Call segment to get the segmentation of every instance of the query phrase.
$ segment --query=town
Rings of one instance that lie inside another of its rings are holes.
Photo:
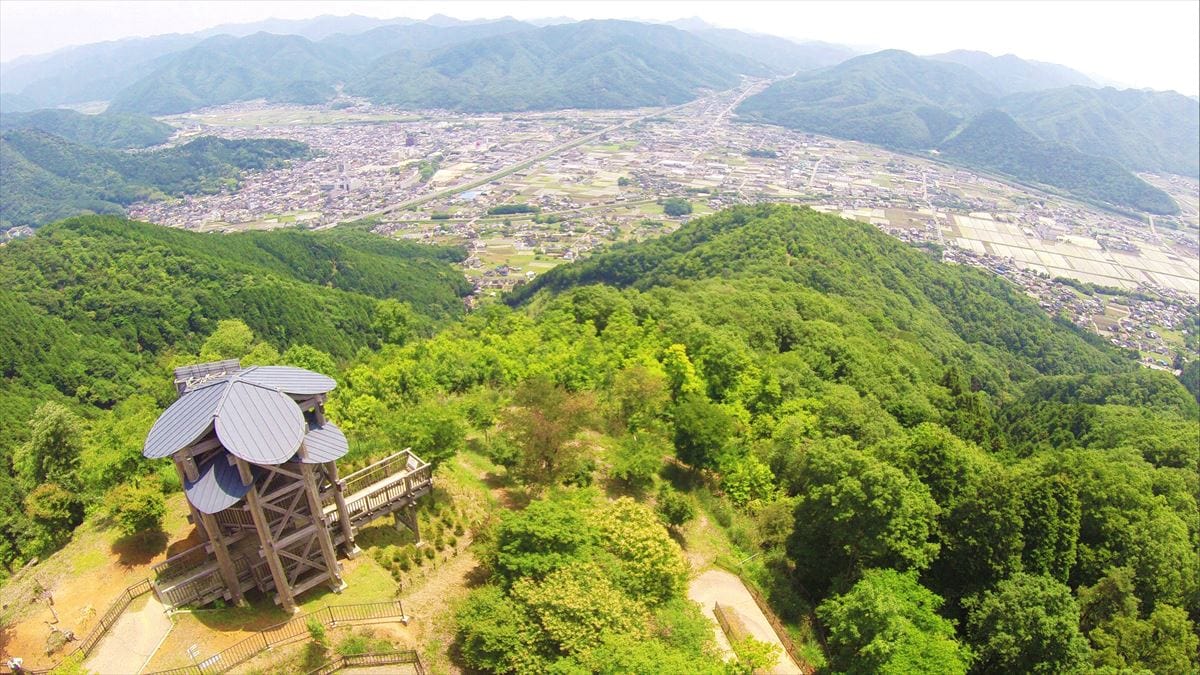
[[[229,231],[299,225],[318,229],[365,218],[377,232],[413,240],[462,246],[469,253],[462,266],[476,288],[471,305],[612,242],[641,239],[671,232],[687,219],[731,205],[769,201],[798,203],[867,223],[952,262],[982,267],[1020,286],[1046,309],[1137,353],[1146,366],[1171,369],[1179,353],[1195,353],[1200,273],[1197,208],[1200,183],[1175,176],[1144,176],[1176,198],[1183,213],[1144,221],[938,162],[937,157],[899,154],[864,144],[740,121],[734,112],[738,103],[767,83],[748,79],[743,86],[667,110],[563,111],[487,115],[390,109],[353,99],[311,107],[243,103],[167,118],[180,129],[176,143],[202,133],[234,138],[275,137],[302,141],[314,148],[314,156],[281,169],[249,174],[237,192],[134,204],[132,217],[189,229]]]

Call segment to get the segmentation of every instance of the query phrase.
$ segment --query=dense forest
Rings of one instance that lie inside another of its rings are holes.
[[[138,200],[201,193],[212,193],[236,188],[243,171],[268,168],[309,154],[309,146],[293,141],[270,139],[231,140],[205,136],[175,147],[136,153],[130,153],[106,147],[74,142],[37,128],[15,128],[0,133],[0,230],[22,225],[35,226],[82,213],[120,214],[123,206]]]
[[[10,565],[33,552],[11,549],[14,534],[76,519],[83,508],[56,493],[21,498],[26,478],[157,471],[139,459],[140,438],[167,399],[166,367],[187,358],[242,357],[246,363],[284,361],[335,372],[339,382],[327,410],[350,437],[355,455],[406,445],[436,463],[470,445],[493,458],[532,499],[523,510],[504,511],[476,535],[482,581],[454,611],[459,654],[466,666],[494,672],[722,672],[709,625],[682,596],[688,567],[675,538],[679,525],[700,516],[727,535],[732,547],[718,560],[757,587],[805,646],[804,658],[829,672],[1191,672],[1197,668],[1200,406],[1178,381],[1043,311],[1007,283],[970,268],[945,265],[865,225],[795,206],[736,207],[695,220],[659,240],[621,245],[545,274],[508,298],[436,327],[417,317],[425,302],[416,298],[402,320],[345,325],[341,350],[316,343],[321,336],[272,330],[312,320],[289,305],[234,304],[240,279],[210,314],[207,302],[162,313],[191,321],[182,337],[164,336],[135,358],[142,333],[166,323],[127,293],[133,285],[186,272],[190,285],[231,254],[197,235],[138,226],[154,270],[119,291],[76,270],[117,268],[86,246],[86,232],[115,227],[119,222],[92,217],[54,226],[0,254],[0,279],[26,278],[38,251],[49,276],[6,291],[24,314],[24,351],[55,348],[39,321],[56,321],[83,341],[83,323],[126,307],[93,334],[97,346],[138,359],[145,388],[100,402],[68,397],[28,364],[5,385],[22,387],[10,454],[18,477],[6,481],[5,552]],[[262,270],[321,267],[271,263],[269,239],[316,235],[276,233],[228,239]],[[286,279],[318,293],[388,295],[381,267],[336,290],[310,285],[316,278]],[[321,234],[352,250],[383,256],[392,244],[352,231]],[[78,465],[38,464],[67,436]],[[739,644],[741,665],[769,662],[757,644]],[[193,238],[213,253],[196,265]],[[33,411],[45,399],[65,408]]]

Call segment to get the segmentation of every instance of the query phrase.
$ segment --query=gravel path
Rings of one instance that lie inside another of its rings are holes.
[[[712,621],[718,644],[725,652],[728,658],[732,657],[732,650],[713,613],[714,605],[719,602],[727,612],[735,612],[755,639],[778,646],[780,655],[778,663],[769,672],[775,675],[790,675],[802,673],[802,669],[790,658],[769,622],[739,578],[731,573],[717,569],[710,569],[697,577],[689,584],[688,597],[701,605],[705,615]]]
[[[125,611],[84,664],[85,670],[106,675],[134,675],[143,669],[171,628],[171,622],[165,613],[165,608],[152,593],[143,599],[137,600]]]

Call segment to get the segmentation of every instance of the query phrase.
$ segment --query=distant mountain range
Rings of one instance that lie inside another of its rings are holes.
[[[32,112],[0,114],[0,131],[16,129],[33,129],[56,135],[74,143],[104,148],[122,149],[143,148],[165,143],[176,130],[171,126],[147,116],[122,114],[110,112],[94,115],[86,115],[67,109],[44,109]]]
[[[1083,76],[1032,62],[1014,65],[1013,58],[1002,57],[984,61],[992,79],[961,63],[918,57],[906,52],[891,50],[854,58],[833,67],[800,74],[778,82],[743,103],[738,111],[744,118],[910,151],[944,150],[945,157],[1063,190],[1087,199],[1159,213],[1176,213],[1177,207],[1165,194],[1130,173],[1129,169],[1197,175],[1197,157],[1200,153],[1200,105],[1174,92],[1121,91],[1073,86],[1030,92],[1007,93],[1015,87]],[[982,138],[1001,145],[989,150]]]
[[[723,89],[737,84],[740,74],[767,75],[771,69],[750,59],[723,50],[691,34],[667,26],[619,21],[589,21],[551,26],[472,41],[429,52],[398,52],[376,60],[362,78],[347,86],[347,92],[385,103],[417,107],[442,107],[462,110],[491,111],[567,108],[621,108],[677,104],[693,99],[699,89]]]
[[[958,64],[967,67],[987,80],[1002,93],[1033,91],[1071,86],[1097,87],[1096,83],[1082,73],[1061,65],[1022,59],[1010,54],[997,57],[983,52],[962,50],[927,57],[934,60]]]

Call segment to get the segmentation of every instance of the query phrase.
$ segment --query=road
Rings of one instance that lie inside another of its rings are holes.
[[[379,210],[361,215],[358,219],[363,219],[391,213],[395,211],[421,205],[430,201],[454,195],[486,184],[528,167],[538,162],[570,149],[598,139],[605,135],[647,120],[663,116],[694,105],[701,105],[714,99],[729,94],[732,90],[727,90],[671,107],[657,110],[642,116],[630,119],[548,149],[534,156],[477,179],[426,195],[389,206]],[[756,79],[739,89],[739,101],[750,90],[763,83]]]

